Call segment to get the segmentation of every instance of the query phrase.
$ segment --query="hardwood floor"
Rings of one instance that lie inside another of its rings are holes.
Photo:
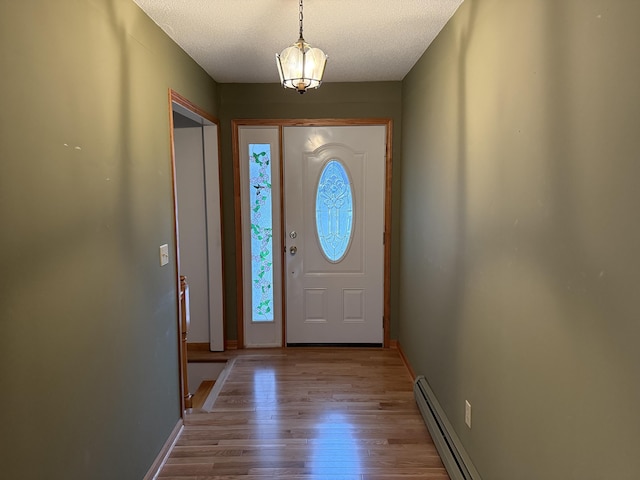
[[[368,349],[286,349],[257,351],[239,350],[234,352],[235,360],[211,412],[185,415],[185,427],[158,477],[163,480],[283,479],[288,480],[364,480],[415,479],[444,480],[449,478],[442,464],[413,398],[411,377],[396,350]]]
[[[207,398],[214,386],[215,381],[209,380],[204,380],[193,395],[192,402],[192,412],[202,408]]]

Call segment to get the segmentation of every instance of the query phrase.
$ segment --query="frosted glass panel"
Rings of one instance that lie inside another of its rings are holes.
[[[329,261],[336,263],[340,261],[345,255],[349,246],[353,229],[353,198],[351,186],[348,175],[342,163],[337,160],[330,160],[321,172],[316,195],[316,229],[322,252]]]
[[[271,151],[270,144],[249,144],[250,209],[251,223],[252,301],[252,322],[270,322],[274,320],[273,305],[273,280],[272,203],[271,180]]]

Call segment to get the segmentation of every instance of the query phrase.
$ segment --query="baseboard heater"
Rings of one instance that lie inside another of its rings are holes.
[[[414,383],[414,393],[417,404],[451,480],[482,480],[462,446],[460,441],[451,426],[424,376],[418,376]]]

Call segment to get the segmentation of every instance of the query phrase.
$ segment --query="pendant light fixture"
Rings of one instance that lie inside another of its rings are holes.
[[[313,48],[303,39],[303,0],[299,0],[299,40],[291,46],[283,50],[280,54],[276,54],[276,61],[281,83],[283,87],[297,90],[301,94],[305,93],[307,89],[318,88],[322,82],[327,57],[321,49],[317,48]]]

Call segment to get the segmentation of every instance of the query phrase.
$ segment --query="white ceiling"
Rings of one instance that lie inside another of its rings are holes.
[[[321,48],[329,57],[324,82],[401,81],[454,13],[463,0],[305,0],[304,5],[304,39],[313,46]],[[275,54],[297,41],[299,31],[298,0],[133,0],[215,80],[222,83],[277,83],[279,79],[275,63]]]

